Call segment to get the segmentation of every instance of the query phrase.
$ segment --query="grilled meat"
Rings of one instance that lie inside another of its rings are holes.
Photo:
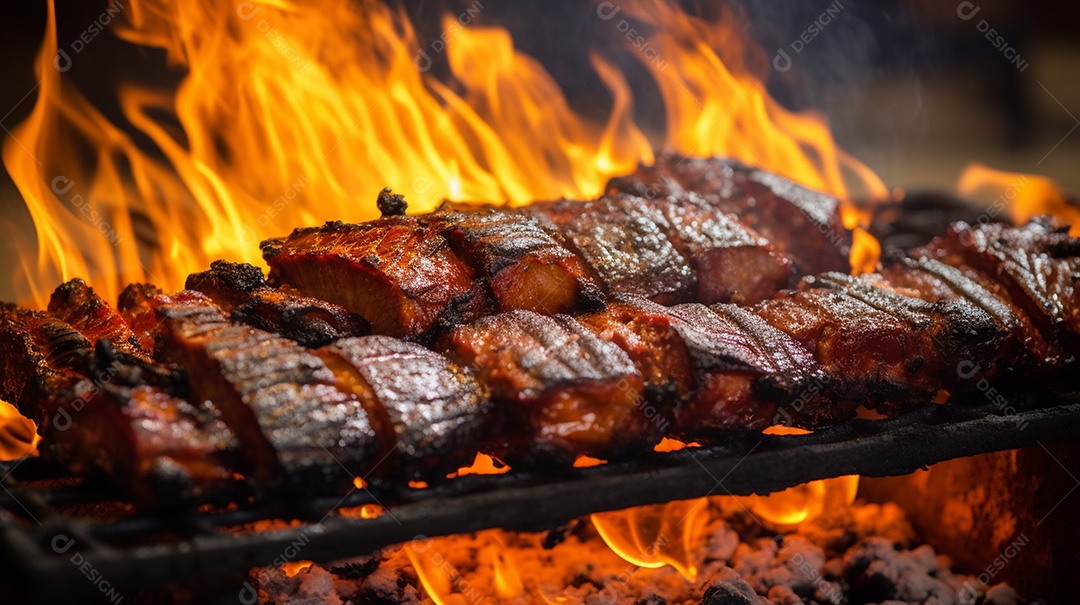
[[[815,273],[829,271],[849,271],[850,234],[845,230],[839,212],[839,201],[834,197],[807,189],[783,177],[744,165],[734,160],[715,158],[707,159],[684,157],[669,151],[659,155],[652,166],[642,166],[633,175],[614,179],[607,186],[607,190],[621,191],[651,200],[667,196],[680,196],[687,192],[697,193],[719,210],[736,215],[747,226],[763,236],[779,250],[792,259],[801,273]]]
[[[43,401],[44,420],[41,429],[49,454],[65,464],[75,473],[99,472],[142,503],[160,507],[178,506],[243,495],[243,479],[235,473],[237,443],[231,431],[208,410],[198,408],[170,394],[159,384],[161,376],[138,364],[132,365],[117,358],[115,351],[101,343],[85,371],[94,378],[59,390]]]
[[[481,283],[472,280],[473,272],[453,252],[435,227],[414,217],[391,216],[355,226],[334,221],[318,228],[297,229],[287,238],[262,242],[263,255],[271,267],[273,281],[291,285],[304,294],[338,304],[364,317],[376,333],[415,337],[424,334],[441,320],[450,323],[464,321],[479,315],[482,309],[493,308]]]
[[[835,410],[842,417],[849,414],[860,402],[892,414],[909,406],[926,404],[939,389],[949,389],[958,382],[954,365],[959,356],[989,357],[1005,336],[989,313],[967,299],[944,300],[932,303],[902,294],[877,275],[852,276],[836,273],[827,273],[804,281],[798,290],[785,293],[758,306],[755,311],[770,324],[792,336],[811,351],[830,377],[831,400],[848,403],[852,408]]]
[[[526,463],[551,462],[567,464],[580,454],[605,458],[616,457],[658,438],[656,428],[639,408],[645,383],[626,354],[616,346],[602,340],[571,317],[561,315],[550,317],[527,311],[513,311],[483,318],[475,323],[455,328],[446,338],[445,344],[458,359],[476,371],[478,379],[487,386],[506,427],[505,439],[501,445],[512,466],[519,460]]]
[[[48,312],[54,317],[69,324],[91,343],[108,340],[116,350],[129,354],[139,356],[146,356],[135,335],[124,320],[111,305],[98,295],[83,280],[76,278],[61,285],[53,292],[48,307]]]
[[[185,285],[186,289],[199,291],[207,295],[221,308],[229,314],[231,320],[281,335],[309,348],[316,348],[348,336],[358,336],[370,333],[370,327],[364,319],[335,304],[268,286],[260,269],[251,265],[219,261],[212,262],[210,270],[190,275]]]
[[[517,309],[533,311],[547,315],[584,310],[602,305],[602,289],[581,260],[560,243],[561,238],[541,228],[535,220],[518,214],[485,209],[466,212],[451,211],[434,215],[429,219],[439,226],[455,253],[486,279],[492,294],[500,309],[506,311]]]
[[[532,204],[518,210],[537,218],[562,234],[571,246],[598,277],[609,292],[641,295],[662,303],[668,303],[686,300],[696,291],[696,279],[688,263],[667,235],[673,228],[659,208],[645,200],[629,195],[614,195],[587,202],[565,201]]]
[[[134,333],[142,350],[150,352],[154,351],[155,345],[155,337],[160,320],[156,315],[152,303],[155,297],[164,294],[161,289],[153,285],[142,283],[134,283],[128,285],[121,293],[118,299],[117,310],[122,318]]]
[[[491,404],[472,375],[444,357],[418,345],[386,336],[370,336],[342,339],[317,352],[340,381],[364,403],[383,448],[378,457],[386,471],[400,477],[430,481],[443,479],[445,475],[472,461],[489,426]]]
[[[42,419],[40,401],[52,393],[81,381],[83,377],[75,370],[92,349],[90,342],[71,326],[42,312],[22,309],[10,304],[0,304],[0,398],[12,403],[25,416],[37,421]]]
[[[770,243],[755,232],[738,221],[735,216],[718,210],[695,194],[688,193],[678,198],[664,197],[655,200],[655,204],[663,213],[669,226],[666,233],[677,249],[690,264],[696,277],[697,289],[691,300],[704,304],[721,303],[754,304],[793,284],[794,268],[791,260],[774,249]]]
[[[160,297],[156,311],[163,320],[161,355],[187,369],[192,394],[198,401],[211,401],[241,443],[252,476],[262,487],[279,485],[282,479],[315,490],[336,490],[350,483],[354,476],[370,471],[378,444],[369,417],[357,397],[340,385],[321,359],[294,342],[260,330],[230,322],[208,297],[187,290],[173,297]]]

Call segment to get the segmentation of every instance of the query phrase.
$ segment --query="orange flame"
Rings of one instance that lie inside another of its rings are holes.
[[[660,505],[643,506],[624,510],[590,515],[590,519],[597,531],[609,547],[622,558],[638,567],[658,568],[669,564],[690,581],[696,579],[698,571],[697,563],[694,559],[694,553],[704,536],[704,530],[709,520],[709,503],[707,497],[693,500],[675,501]]]
[[[37,427],[35,423],[21,415],[15,407],[5,401],[0,400],[0,461],[10,461],[30,455],[37,455],[37,446],[40,441],[40,436],[36,433]]]
[[[1024,224],[1034,217],[1043,214],[1052,215],[1070,224],[1070,235],[1080,238],[1080,202],[1068,199],[1058,185],[1049,179],[1041,176],[996,170],[976,162],[967,166],[957,184],[958,193],[963,196],[974,197],[987,203],[986,218],[990,220],[1007,217],[1015,224]]]
[[[37,241],[20,249],[19,294],[43,306],[52,285],[77,275],[90,280],[98,292],[112,299],[128,281],[150,281],[170,291],[182,286],[185,276],[218,258],[257,263],[257,242],[293,228],[334,219],[358,221],[375,217],[374,193],[386,185],[406,194],[415,212],[431,211],[442,199],[523,202],[561,197],[586,198],[599,194],[607,180],[653,160],[653,146],[632,119],[633,96],[621,72],[597,52],[589,55],[589,67],[609,90],[611,101],[606,122],[600,125],[573,112],[554,79],[535,60],[516,50],[506,29],[476,26],[481,4],[443,21],[445,53],[453,82],[440,82],[429,73],[431,46],[422,47],[404,14],[374,0],[306,6],[292,0],[167,2],[163,0],[132,0],[114,20],[116,33],[131,44],[164,49],[172,66],[186,74],[176,90],[155,90],[139,84],[124,84],[117,92],[128,125],[121,129],[90,104],[54,65],[58,52],[55,8],[50,0],[48,26],[38,59],[39,93],[32,113],[4,143],[3,161],[25,200],[35,225]],[[850,200],[854,197],[885,198],[888,192],[868,169],[838,150],[820,117],[786,111],[767,95],[761,80],[742,70],[749,49],[736,18],[729,15],[718,22],[692,17],[659,0],[626,0],[610,25],[621,33],[624,18],[641,22],[648,51],[631,39],[627,50],[653,74],[668,112],[665,144],[687,154],[733,156]]]

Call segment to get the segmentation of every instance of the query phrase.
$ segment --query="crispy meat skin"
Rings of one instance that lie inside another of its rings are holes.
[[[362,403],[352,394],[343,389],[321,359],[291,341],[263,331],[229,322],[218,308],[206,297],[188,290],[175,298],[160,297],[156,311],[163,320],[161,354],[187,370],[193,395],[199,400],[211,401],[241,443],[254,479],[262,486],[277,486],[282,479],[316,491],[337,489],[351,484],[352,477],[368,471],[378,443]]]
[[[48,307],[48,312],[54,317],[67,323],[82,334],[91,344],[107,338],[116,350],[132,355],[145,356],[146,352],[141,347],[135,335],[123,319],[111,305],[98,295],[83,280],[76,278],[61,285],[53,292]]]
[[[1080,343],[1080,240],[1069,237],[1067,226],[1059,224],[1048,217],[1040,217],[1019,228],[993,223],[972,227],[964,223],[955,223],[944,237],[936,238],[924,249],[916,253],[935,258],[955,267],[970,267],[983,276],[982,282],[998,283],[1014,304],[1023,310],[1044,336],[1061,342],[1068,350],[1076,351]]]
[[[161,289],[153,285],[142,283],[134,283],[128,285],[121,293],[118,299],[117,309],[121,316],[136,336],[140,346],[144,351],[153,352],[155,347],[155,336],[160,321],[155,314],[152,303],[155,297],[164,293]]]
[[[472,375],[444,357],[416,344],[385,336],[368,336],[340,340],[318,352],[342,384],[346,385],[364,401],[386,451],[380,453],[379,458],[387,457],[382,463],[395,476],[430,481],[443,479],[445,475],[472,461],[489,426],[491,404]]]
[[[860,402],[890,414],[901,411],[909,406],[926,404],[938,390],[963,387],[956,372],[956,360],[968,357],[982,359],[990,356],[1004,336],[991,315],[967,299],[944,300],[932,303],[903,295],[877,275],[851,276],[834,272],[807,279],[797,291],[785,293],[758,306],[755,311],[769,323],[789,334],[809,349],[829,376],[828,400],[848,403],[853,407],[837,410],[841,417],[849,415]]]
[[[483,318],[475,323],[454,329],[446,338],[446,343],[454,355],[475,370],[480,381],[487,386],[507,429],[504,443],[511,466],[551,462],[566,464],[582,453],[606,459],[633,451],[657,438],[655,427],[638,406],[644,387],[642,379],[625,353],[616,346],[600,339],[571,317],[563,315],[552,317],[526,311],[513,311]]]
[[[127,364],[103,353],[100,345],[87,371],[98,378],[92,386],[83,383],[77,388],[62,389],[47,400],[42,433],[52,455],[76,473],[99,472],[142,504],[159,507],[180,506],[238,495],[243,480],[233,471],[237,444],[231,431],[209,411],[196,408],[153,384],[157,378],[144,376],[144,368]]]
[[[482,209],[466,212],[452,211],[432,215],[427,219],[438,226],[456,254],[486,279],[495,300],[501,310],[523,309],[549,315],[595,308],[602,303],[602,289],[577,256],[565,248],[555,236],[542,228],[534,219],[519,214]]]
[[[586,202],[568,201],[535,203],[518,210],[546,222],[563,234],[567,241],[599,278],[609,292],[641,295],[662,303],[668,303],[686,300],[695,292],[697,285],[692,269],[666,234],[673,228],[657,206],[635,196],[620,194]]]
[[[668,151],[659,155],[652,166],[641,167],[632,175],[611,180],[606,189],[626,192],[648,199],[694,192],[718,209],[736,215],[747,226],[763,236],[780,251],[788,254],[802,274],[830,271],[847,271],[850,235],[843,227],[839,212],[839,201],[831,196],[804,188],[783,177],[746,166],[734,160],[717,158],[705,159],[684,157]]]
[[[203,292],[230,315],[231,320],[281,335],[310,348],[320,347],[344,337],[370,334],[370,327],[363,318],[350,312],[342,306],[268,286],[260,269],[248,264],[231,263],[221,260],[212,262],[210,270],[190,275],[185,285],[187,289]]]
[[[69,324],[55,319],[43,312],[23,309],[9,304],[0,304],[0,398],[11,403],[25,416],[37,421],[42,420],[41,399],[82,379],[75,370],[92,348],[90,342]]]
[[[472,279],[472,270],[454,255],[446,241],[434,227],[414,217],[394,216],[356,225],[333,222],[317,228],[296,229],[289,237],[262,243],[263,254],[271,268],[271,277],[275,282],[289,284],[306,295],[339,304],[365,318],[376,333],[415,337],[424,334],[442,320],[450,323],[467,321],[490,304],[483,286]]]
[[[737,217],[718,210],[692,192],[678,197],[661,197],[654,202],[663,213],[669,226],[667,235],[679,251],[690,263],[697,279],[697,291],[692,300],[705,304],[720,303],[754,304],[770,297],[780,290],[793,285],[794,267],[790,259],[779,253],[761,236],[738,221]]]

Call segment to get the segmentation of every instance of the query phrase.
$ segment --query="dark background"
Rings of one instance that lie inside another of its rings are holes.
[[[815,109],[826,115],[841,146],[871,166],[890,187],[951,189],[966,163],[976,160],[1004,170],[1046,174],[1073,191],[1080,191],[1080,129],[1075,130],[1080,108],[1080,5],[1048,0],[981,0],[977,17],[967,22],[956,14],[960,2],[927,0],[840,1],[841,13],[794,60],[792,70],[780,74],[769,66],[777,48],[787,48],[832,2],[817,0],[805,2],[739,2],[733,6],[745,16],[749,34],[759,43],[762,52],[751,68],[766,80],[771,94],[792,109]],[[633,57],[627,55],[614,27],[596,17],[594,2],[562,0],[485,0],[478,21],[509,27],[518,47],[543,62],[581,112],[603,118],[607,97],[584,59],[589,48],[604,49],[624,69],[634,90],[637,119],[651,135],[662,136],[664,110],[651,80]],[[161,52],[130,46],[105,33],[84,49],[68,76],[95,105],[116,122],[123,123],[112,94],[121,75],[168,86],[183,75],[167,69]],[[9,131],[26,117],[34,102],[33,60],[45,28],[46,6],[44,0],[7,2],[0,28],[4,47],[0,93],[0,124]],[[59,36],[62,47],[83,31],[107,6],[104,0],[57,0]],[[406,2],[420,36],[437,37],[442,13],[472,5],[472,0]],[[0,216],[27,233],[33,232],[20,197],[5,173],[0,178]],[[1021,73],[976,28],[981,18],[993,25],[1030,66]],[[14,253],[11,241],[0,240],[0,275],[9,275]],[[683,2],[691,10],[715,14],[721,3]],[[0,278],[0,300],[12,297],[10,281]]]

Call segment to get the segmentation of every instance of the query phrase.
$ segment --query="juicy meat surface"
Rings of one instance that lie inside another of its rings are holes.
[[[744,225],[733,215],[720,211],[695,194],[688,193],[677,198],[665,197],[653,201],[663,213],[669,226],[666,233],[681,254],[688,260],[696,277],[697,290],[692,300],[704,304],[723,303],[752,304],[773,296],[777,291],[793,285],[794,267],[790,259],[780,253],[765,239]]]
[[[368,336],[340,340],[317,352],[339,379],[364,402],[385,450],[379,454],[386,471],[395,475],[430,481],[439,479],[472,461],[490,424],[491,404],[471,374],[442,356],[416,344],[385,336]]]
[[[207,295],[221,308],[228,313],[231,320],[281,335],[309,348],[324,346],[343,337],[367,335],[371,328],[364,319],[339,305],[287,291],[283,288],[273,288],[268,286],[260,269],[248,264],[231,263],[221,260],[212,262],[210,270],[189,275],[185,289],[199,291]]]
[[[560,243],[553,234],[543,229],[534,219],[519,214],[483,209],[465,212],[452,211],[433,215],[428,219],[437,225],[457,255],[484,277],[499,308],[504,311],[519,309],[550,315],[593,308],[602,303],[602,289],[579,258]]]
[[[133,355],[145,356],[147,352],[142,349],[136,336],[118,312],[81,279],[75,278],[61,285],[53,292],[48,307],[48,312],[57,319],[67,323],[84,336],[90,343],[95,344],[102,340],[108,340],[116,350]]]
[[[649,418],[639,408],[645,383],[629,358],[619,347],[601,339],[572,318],[564,315],[550,317],[527,311],[514,311],[487,317],[452,330],[446,339],[448,349],[466,365],[474,369],[479,380],[487,386],[507,429],[505,439],[509,456],[564,464],[583,454],[604,458],[615,457],[659,438]]]
[[[153,304],[154,298],[164,293],[161,289],[150,284],[140,283],[128,284],[118,298],[117,311],[135,335],[142,350],[150,352],[154,351],[155,345],[155,337],[160,321],[154,310]]]
[[[893,288],[878,275],[851,276],[837,272],[806,279],[799,290],[783,294],[758,306],[755,311],[770,324],[792,336],[810,350],[828,374],[832,400],[862,404],[891,413],[928,402],[938,390],[960,385],[956,370],[957,361],[968,357],[980,359],[991,355],[1003,335],[990,314],[964,298],[933,303],[904,295]],[[850,414],[853,408],[836,410],[842,416]]]
[[[781,176],[747,166],[735,160],[716,158],[707,159],[684,157],[669,151],[659,155],[652,166],[642,166],[632,175],[613,179],[605,189],[620,191],[649,199],[666,196],[679,196],[687,192],[697,193],[719,210],[736,215],[747,226],[763,236],[781,252],[787,254],[803,274],[849,270],[850,234],[844,229],[839,210],[839,201],[832,196],[805,188]]]
[[[81,380],[81,376],[75,371],[92,349],[91,343],[69,324],[58,320],[43,312],[23,309],[9,304],[0,304],[0,397],[13,405],[25,416],[37,421],[42,419],[41,401],[52,393]]]
[[[296,343],[264,331],[230,322],[207,297],[189,292],[175,300],[161,296],[156,311],[163,320],[162,346],[158,349],[166,360],[177,363],[187,371],[193,397],[199,401],[211,401],[223,420],[237,435],[254,479],[262,486],[277,486],[282,479],[315,490],[334,490],[350,484],[353,477],[366,473],[375,462],[372,458],[379,444],[366,411],[355,395],[342,388],[321,359]]]
[[[292,286],[303,294],[338,304],[365,318],[376,333],[398,336],[421,336],[441,321],[452,323],[468,320],[479,315],[477,310],[490,305],[482,285],[472,279],[473,271],[458,258],[436,228],[414,217],[392,216],[361,224],[328,223],[322,227],[297,229],[287,238],[262,242],[263,255],[271,268],[271,279]]]
[[[620,194],[585,202],[565,201],[530,204],[517,210],[549,223],[549,228],[557,229],[598,277],[608,292],[641,295],[663,304],[685,300],[696,290],[697,284],[691,267],[666,234],[673,228],[657,206],[635,196]]]

